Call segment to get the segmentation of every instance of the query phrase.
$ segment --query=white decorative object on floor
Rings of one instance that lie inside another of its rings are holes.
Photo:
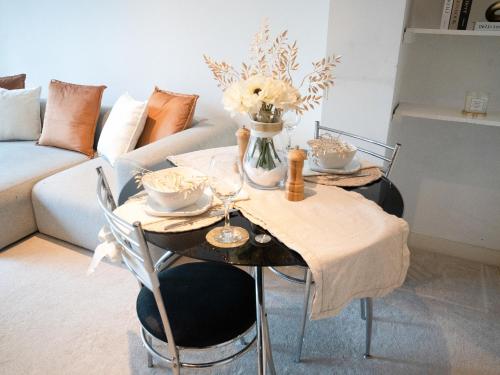
[[[200,215],[208,210],[212,205],[213,194],[209,188],[206,188],[201,196],[197,201],[190,205],[176,210],[170,210],[162,206],[155,201],[149,196],[144,205],[144,209],[146,213],[153,216],[164,217],[186,217]]]
[[[108,117],[101,133],[97,147],[98,153],[103,156],[113,165],[115,161],[119,156],[128,152],[134,149],[143,130],[147,115],[147,101],[138,101],[133,98],[126,92],[116,101]]]
[[[40,105],[40,99],[41,87],[29,89],[8,90],[0,88],[0,141],[15,140],[38,140],[41,132]]]
[[[107,226],[104,226],[100,231],[98,235],[99,239],[101,242],[96,248],[90,264],[87,270],[87,275],[93,273],[100,262],[106,257],[113,262],[117,262],[121,261],[121,253],[122,249],[120,244],[116,240],[114,236]]]

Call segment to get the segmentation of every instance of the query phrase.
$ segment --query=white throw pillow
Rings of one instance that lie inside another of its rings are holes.
[[[124,93],[115,103],[106,121],[98,141],[97,150],[100,155],[105,157],[112,165],[119,156],[134,149],[143,130],[147,116],[147,102],[142,102],[134,100],[128,93]]]
[[[40,102],[41,87],[30,89],[22,89],[12,90],[0,89],[0,141],[15,140],[38,140],[41,133]]]

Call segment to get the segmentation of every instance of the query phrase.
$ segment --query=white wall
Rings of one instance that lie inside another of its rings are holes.
[[[336,86],[331,89],[327,100],[323,103],[322,121],[324,125],[342,129],[383,141],[387,138],[389,124],[392,114],[392,105],[403,26],[406,0],[331,0],[327,52],[342,55],[342,63],[338,66]]]
[[[220,105],[221,94],[202,60],[202,54],[206,53],[216,58],[222,58],[239,65],[246,58],[251,37],[256,32],[263,17],[269,17],[273,32],[289,29],[290,37],[299,41],[300,53],[299,57],[305,69],[310,66],[310,62],[325,55],[329,4],[328,0],[317,0],[310,2],[299,0],[247,1],[197,0],[158,0],[142,1],[136,0],[76,1],[54,0],[41,2],[33,0],[0,1],[0,75],[27,72],[29,86],[42,85],[45,96],[48,82],[53,78],[76,83],[108,85],[102,102],[110,105],[122,93],[127,90],[136,98],[147,99],[156,84],[161,88],[186,93],[200,94],[196,115],[216,121],[232,121]],[[305,115],[297,133],[297,142],[301,143],[313,133],[312,122],[320,116],[320,110]]]

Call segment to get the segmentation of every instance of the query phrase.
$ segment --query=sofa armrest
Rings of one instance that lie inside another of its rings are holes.
[[[116,161],[114,167],[117,178],[118,190],[120,191],[124,186],[134,175],[136,171],[142,168],[152,170],[159,169],[163,165],[167,166],[166,157],[174,155],[199,150],[225,146],[236,145],[236,140],[235,133],[238,126],[231,124],[214,124],[203,121],[196,123],[193,127],[175,134],[171,135],[122,155]]]

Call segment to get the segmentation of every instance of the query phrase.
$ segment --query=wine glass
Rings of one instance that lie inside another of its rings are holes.
[[[283,117],[283,125],[285,130],[286,138],[286,142],[287,144],[286,149],[287,151],[291,149],[292,134],[300,122],[301,118],[298,114],[291,112],[287,112]]]
[[[230,244],[240,242],[243,238],[242,234],[247,232],[242,228],[230,226],[229,217],[229,209],[232,203],[242,188],[244,179],[241,164],[239,159],[236,155],[230,154],[217,154],[212,157],[208,174],[209,185],[214,195],[221,200],[224,206],[224,214],[225,220],[224,227],[218,227],[211,230],[214,239],[223,244]]]

